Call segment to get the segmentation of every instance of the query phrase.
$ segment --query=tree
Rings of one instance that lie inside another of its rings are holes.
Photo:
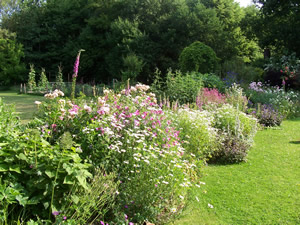
[[[256,33],[259,38],[260,42],[260,46],[263,48],[275,47],[277,52],[282,53],[286,50],[291,53],[292,52],[296,52],[297,56],[300,57],[300,38],[299,40],[300,32],[300,12],[299,8],[300,0],[287,0],[283,1],[273,0],[254,0],[255,4],[260,4],[261,8],[260,9],[260,22],[257,26]]]
[[[25,80],[25,67],[21,60],[24,56],[22,45],[16,41],[15,34],[9,32],[9,31],[2,29],[0,29],[0,85],[9,85],[19,83]]]

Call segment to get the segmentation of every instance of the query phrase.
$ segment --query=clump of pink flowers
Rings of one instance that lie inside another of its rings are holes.
[[[223,94],[218,91],[218,89],[212,88],[214,89],[207,88],[203,88],[196,98],[196,104],[198,107],[198,108],[202,109],[202,106],[208,104],[224,104],[226,101],[226,95]]]

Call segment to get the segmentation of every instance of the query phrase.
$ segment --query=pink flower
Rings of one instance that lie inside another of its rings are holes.
[[[79,50],[78,54],[77,55],[76,60],[74,65],[74,69],[73,78],[76,78],[78,75],[78,70],[79,66],[80,56],[81,52],[85,50],[80,49],[82,50]]]

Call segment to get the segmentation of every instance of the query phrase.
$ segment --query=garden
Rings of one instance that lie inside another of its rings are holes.
[[[173,224],[300,224],[298,208],[300,199],[297,180],[299,176],[300,116],[300,71],[299,46],[292,44],[267,26],[273,18],[281,18],[273,6],[263,1],[255,1],[260,7],[250,6],[244,9],[231,0],[213,1],[154,1],[150,4],[143,1],[90,1],[86,6],[84,1],[47,1],[4,1],[0,6],[0,72],[0,224],[11,225],[67,224],[71,225],[84,224],[98,225]],[[299,13],[291,4],[277,3],[276,7],[288,8],[291,22]],[[264,35],[254,31],[265,20]],[[66,39],[61,35],[62,30],[69,35]],[[68,21],[60,16],[69,14]],[[273,19],[272,26],[280,26]],[[222,19],[227,14],[232,20]],[[185,29],[188,33],[182,34],[180,29]],[[219,31],[223,36],[219,36],[214,33]],[[269,37],[280,41],[272,42]],[[265,54],[272,49],[272,55]]]

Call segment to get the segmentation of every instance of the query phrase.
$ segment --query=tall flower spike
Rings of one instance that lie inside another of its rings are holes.
[[[84,51],[86,51],[82,49],[80,50],[79,51],[74,65],[74,69],[73,78],[76,78],[78,75],[78,71],[80,59],[81,52]]]

